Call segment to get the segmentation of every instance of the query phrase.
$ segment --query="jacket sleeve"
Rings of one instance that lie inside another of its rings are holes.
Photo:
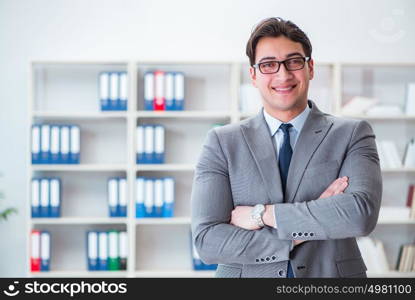
[[[276,229],[267,226],[258,230],[246,230],[230,224],[231,213],[234,208],[226,158],[222,150],[217,133],[214,129],[209,132],[196,167],[191,196],[192,212],[192,234],[195,246],[202,260],[206,263],[222,263],[227,264],[231,263],[244,264],[263,264],[288,260],[292,244],[292,240],[280,240]]]
[[[341,167],[339,177],[349,176],[349,184],[344,193],[326,198],[302,202],[275,204],[275,213],[279,238],[284,239],[318,240],[339,239],[368,235],[376,227],[382,194],[382,183],[380,166],[375,141],[375,136],[369,124],[365,121],[359,121],[356,126],[352,135],[347,152]]]

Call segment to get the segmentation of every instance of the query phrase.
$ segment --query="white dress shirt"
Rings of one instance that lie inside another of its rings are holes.
[[[284,134],[280,127],[283,122],[275,118],[270,115],[263,109],[263,114],[273,139],[273,142],[276,147],[277,155],[277,162],[278,160],[279,152],[282,146],[284,138]],[[305,109],[297,116],[293,119],[286,123],[292,124],[292,127],[289,128],[290,140],[291,147],[294,153],[295,145],[306,120],[311,110],[308,104]],[[275,220],[275,212],[273,209],[274,218]],[[274,228],[278,228],[276,227],[276,220]]]

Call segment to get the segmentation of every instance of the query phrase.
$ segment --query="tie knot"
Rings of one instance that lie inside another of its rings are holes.
[[[290,129],[293,125],[289,123],[284,123],[280,125],[281,130],[283,131],[284,135],[288,133],[289,127]]]

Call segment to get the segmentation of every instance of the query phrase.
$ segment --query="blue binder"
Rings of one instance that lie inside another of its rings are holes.
[[[61,125],[60,128],[60,164],[66,164],[70,163],[70,147],[71,149],[70,140],[70,126],[66,125]]]
[[[144,125],[144,151],[142,163],[147,164],[153,164],[154,162],[154,153],[155,155],[154,148],[154,138],[155,140],[154,131],[154,126],[152,125]]]
[[[110,91],[109,110],[114,111],[114,110],[118,110],[119,96],[119,76],[117,72],[111,72],[109,73]]]
[[[127,193],[126,178],[122,178],[122,177],[118,179],[118,206],[117,213],[118,217],[126,217],[127,215]]]
[[[136,163],[139,164],[144,163],[144,141],[145,143],[144,136],[144,127],[140,125],[138,125],[136,130],[137,148],[137,152]]]
[[[117,110],[122,111],[126,111],[127,109],[128,95],[128,83],[127,72],[120,72],[118,73],[119,79],[119,101],[117,106]]]
[[[155,91],[155,77],[153,72],[146,72],[144,75],[144,110],[153,110],[154,105]]]
[[[145,178],[143,177],[140,177],[136,178],[136,218],[142,218],[146,216],[145,211],[144,201],[145,199]]]
[[[108,268],[108,233],[106,232],[99,232],[98,235],[98,261],[99,259],[98,265],[98,269],[101,270],[107,270]]]
[[[117,217],[118,215],[118,201],[119,203],[118,196],[119,195],[118,188],[118,178],[114,177],[113,178],[109,178],[107,185],[108,204],[109,206],[109,216],[112,217]]]
[[[154,203],[154,179],[150,178],[146,178],[144,182],[145,182],[145,196],[144,201],[145,213],[145,217],[153,217],[155,216]]]
[[[50,212],[50,217],[56,218],[61,216],[61,182],[59,178],[52,178],[49,180],[50,190],[50,209],[49,214]]]
[[[175,110],[181,111],[184,110],[184,97],[185,93],[184,86],[184,73],[180,72],[175,72],[174,75],[174,104]]]
[[[87,234],[87,262],[88,270],[91,271],[95,271],[99,270],[98,257],[98,232],[94,231],[88,231]]]
[[[175,192],[175,186],[174,188],[175,183],[173,178],[171,177],[166,177],[163,179],[164,189],[164,202],[163,213],[163,217],[173,217],[174,215]]]
[[[40,125],[35,124],[35,125],[32,126],[32,164],[37,164],[41,163],[40,151],[41,145],[41,134]]]
[[[72,164],[79,164],[80,162],[80,130],[79,126],[75,125],[71,125],[73,126],[70,126],[70,144],[69,159],[69,163]]]
[[[41,231],[40,236],[40,269],[42,272],[51,270],[50,269],[50,265],[51,249],[51,240],[50,233],[46,231]]]
[[[175,73],[171,72],[166,72],[165,75],[165,110],[167,111],[171,111],[175,110],[174,93],[174,79]]]
[[[153,163],[157,164],[161,164],[164,163],[165,142],[165,130],[164,126],[160,125],[154,125],[154,148]]]
[[[41,127],[41,142],[40,161],[42,164],[46,164],[50,163],[50,125],[46,124],[42,124]]]
[[[50,159],[50,163],[55,164],[59,164],[60,162],[60,126],[56,125],[52,125],[51,128],[51,136],[50,145],[51,143],[50,152],[51,152]]]
[[[40,181],[40,217],[49,217],[50,215],[50,194],[49,179],[47,178],[41,178]]]
[[[110,110],[110,103],[109,92],[110,88],[109,77],[109,73],[107,72],[101,72],[98,79],[99,95],[101,107],[101,111],[106,111]]]
[[[153,213],[153,217],[163,217],[163,213],[164,195],[164,183],[163,179],[154,179],[154,203],[153,207],[154,207]]]
[[[33,178],[31,182],[31,214],[32,218],[36,218],[40,217],[40,180],[36,178]]]

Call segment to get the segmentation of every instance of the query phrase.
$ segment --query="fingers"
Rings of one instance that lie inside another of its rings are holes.
[[[343,176],[343,177],[338,178],[330,184],[330,186],[323,192],[319,198],[324,198],[339,194],[344,192],[348,185],[348,178],[347,176]]]

